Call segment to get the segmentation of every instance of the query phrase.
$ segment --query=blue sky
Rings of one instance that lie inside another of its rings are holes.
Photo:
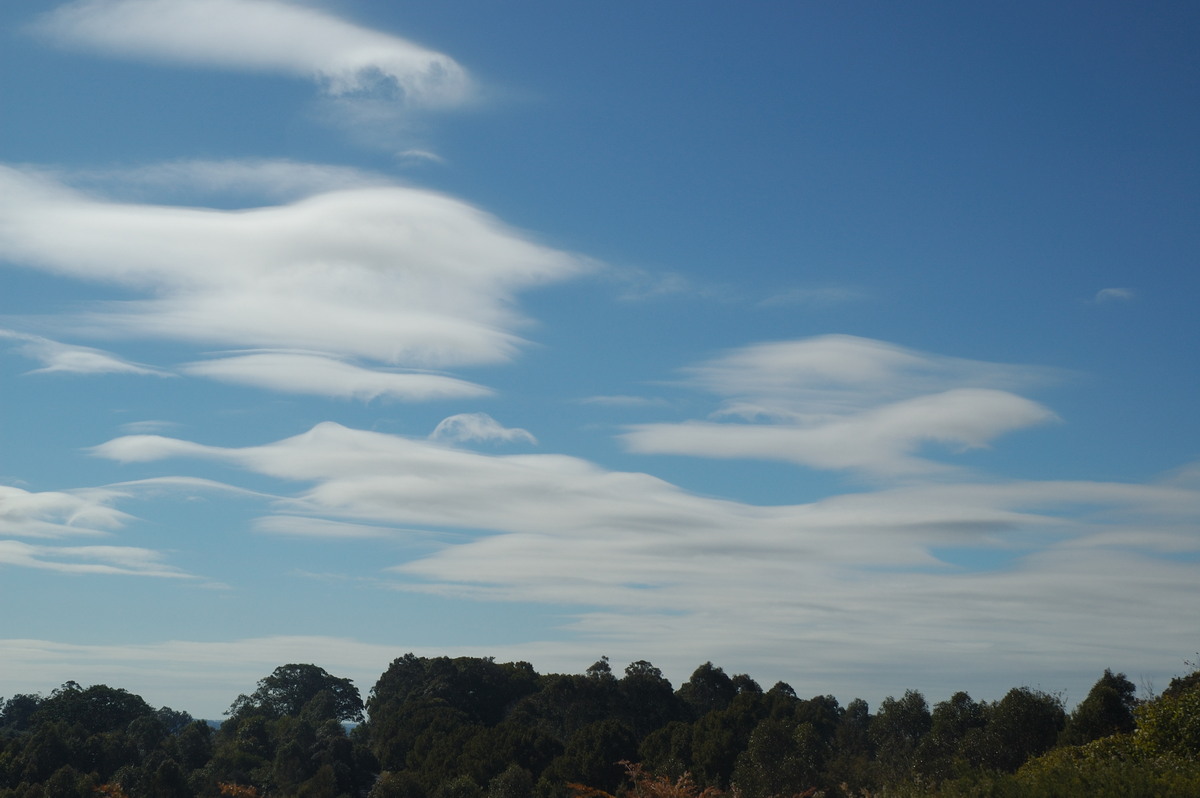
[[[1200,11],[1190,4],[720,3],[598,5],[249,0],[8,0],[0,10],[0,594],[0,695],[49,690],[68,679],[127,687],[151,701],[214,717],[279,663],[312,661],[369,689],[390,660],[408,651],[530,660],[540,671],[580,672],[597,659],[650,659],[678,683],[704,660],[806,693],[878,699],[916,687],[936,701],[961,688],[988,699],[1024,683],[1079,699],[1107,666],[1161,689],[1200,645],[1200,425],[1196,416],[1200,223]]]

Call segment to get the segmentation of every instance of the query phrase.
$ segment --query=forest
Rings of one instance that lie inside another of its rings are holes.
[[[783,681],[765,689],[751,678],[705,662],[677,689],[648,661],[631,662],[618,676],[604,657],[581,674],[539,674],[526,662],[496,663],[492,658],[406,656],[395,659],[364,699],[352,682],[307,663],[282,665],[232,702],[222,723],[204,721],[168,707],[155,708],[124,688],[68,682],[46,694],[18,694],[0,702],[0,798],[284,798],[723,798],[793,796],[1200,796],[1200,669],[1174,679],[1161,695],[1140,697],[1126,675],[1105,670],[1082,701],[1068,713],[1059,696],[1016,686],[997,701],[976,701],[963,691],[931,706],[918,690],[885,699],[873,710],[859,698],[843,706],[830,695],[801,698]]]

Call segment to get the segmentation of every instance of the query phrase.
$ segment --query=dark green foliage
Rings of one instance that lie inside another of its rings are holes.
[[[691,769],[693,728],[692,724],[679,721],[673,721],[644,737],[639,748],[639,759],[650,771],[676,780]]]
[[[383,771],[369,793],[369,798],[425,798],[425,793],[414,774],[407,771]]]
[[[289,664],[277,668],[268,676],[260,680],[254,693],[248,696],[240,694],[226,714],[232,716],[258,714],[273,718],[299,714],[307,704],[324,691],[332,698],[332,717],[344,721],[362,721],[364,707],[358,690],[349,679],[335,677],[315,665]]]
[[[1107,668],[1103,675],[1091,689],[1088,695],[1072,712],[1063,733],[1063,742],[1072,745],[1080,745],[1111,735],[1131,732],[1135,725],[1134,710],[1137,705],[1136,688],[1124,674],[1114,674]]]
[[[748,798],[768,798],[772,796],[797,794],[820,784],[828,747],[811,723],[766,718],[754,729],[746,748],[738,757],[732,780]]]
[[[25,731],[30,727],[33,716],[43,701],[41,695],[31,694],[17,694],[7,700],[3,706],[3,710],[0,714],[0,731],[9,733]]]
[[[1013,772],[1028,759],[1050,750],[1054,745],[1065,723],[1065,715],[1060,698],[1026,687],[1012,689],[991,708],[983,736],[986,742],[978,763],[986,769]]]
[[[748,694],[737,697],[727,708],[708,713],[692,724],[692,740],[691,744],[692,766],[690,770],[700,783],[724,789],[728,787],[736,764],[738,755],[747,748],[752,732],[765,716],[765,708],[760,696]]]
[[[846,784],[855,792],[874,783],[872,763],[875,751],[870,734],[871,717],[867,703],[861,699],[854,699],[845,708],[834,734],[833,749],[826,770],[827,781],[834,784]]]
[[[80,724],[89,734],[123,729],[135,719],[144,716],[154,717],[155,711],[143,699],[124,690],[100,685],[82,688],[76,682],[67,682],[41,703],[31,719],[31,723],[61,722],[70,725]]]
[[[842,708],[832,695],[802,700],[783,682],[765,692],[747,675],[728,676],[709,661],[676,691],[653,664],[639,659],[618,679],[604,658],[579,675],[539,675],[526,663],[498,663],[486,658],[420,658],[410,655],[395,660],[370,693],[371,719],[347,733],[342,721],[356,707],[354,686],[313,666],[284,665],[238,701],[220,731],[169,708],[154,709],[126,690],[68,682],[49,696],[16,695],[0,707],[0,798],[92,797],[99,789],[118,798],[219,798],[223,784],[272,798],[570,798],[569,781],[618,794],[636,770],[646,783],[696,796],[703,790],[735,790],[745,798],[806,794],[922,796],[1200,796],[1200,678],[1178,678],[1160,699],[1138,703],[1129,679],[1107,670],[1068,718],[1059,697],[1026,687],[1010,690],[999,702],[978,702],[962,691],[931,708],[916,690],[882,702],[875,716],[858,698]],[[621,761],[642,763],[631,771]]]
[[[915,753],[915,769],[924,779],[938,782],[956,776],[969,769],[968,759],[980,756],[970,753],[979,741],[978,736],[987,723],[988,707],[975,701],[965,692],[957,692],[950,699],[938,703],[932,711],[930,730],[922,739]]]
[[[628,726],[618,720],[608,719],[580,728],[569,740],[562,755],[554,759],[542,774],[553,783],[560,784],[571,782],[585,784],[611,793],[616,791],[625,770],[619,762],[636,758],[638,739]]]
[[[618,714],[640,738],[674,720],[684,720],[687,711],[684,703],[675,693],[669,681],[665,678],[660,670],[647,661],[639,660],[626,667],[624,676],[618,683]]]
[[[885,781],[898,782],[908,778],[912,773],[917,747],[932,725],[931,715],[925,698],[919,691],[908,690],[900,700],[890,696],[882,701],[878,712],[869,724],[869,736],[875,747],[878,767]]]
[[[512,764],[501,773],[497,775],[489,782],[486,792],[486,798],[528,798],[532,791],[534,783],[531,772],[516,764]]]
[[[738,691],[732,680],[721,668],[714,666],[710,661],[695,670],[689,680],[679,688],[678,696],[691,710],[693,718],[698,718],[710,712],[725,709],[732,701]]]

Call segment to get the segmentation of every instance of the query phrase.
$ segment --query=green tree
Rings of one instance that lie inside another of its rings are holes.
[[[647,661],[639,660],[627,665],[623,677],[617,684],[618,716],[628,724],[640,738],[673,720],[682,720],[686,713],[685,706],[660,670]]]
[[[369,798],[425,798],[425,792],[417,779],[410,771],[384,771],[379,776],[369,793]]]
[[[1019,687],[1011,690],[991,708],[983,736],[986,743],[980,764],[987,768],[1009,772],[1014,771],[1030,758],[1046,752],[1054,746],[1065,723],[1065,715],[1060,698],[1028,687]]]
[[[855,698],[847,705],[840,718],[833,739],[833,750],[826,767],[826,777],[829,782],[835,784],[845,783],[851,790],[856,792],[872,785],[874,781],[871,772],[871,765],[874,755],[874,746],[870,736],[871,717],[868,704],[862,699]]]
[[[872,718],[869,729],[869,735],[876,748],[876,757],[883,779],[888,783],[901,783],[911,775],[914,762],[914,755],[921,740],[931,727],[931,714],[924,696],[919,691],[908,690],[900,700],[889,696],[881,702],[878,713]]]
[[[1103,737],[1132,731],[1135,725],[1134,710],[1137,705],[1136,688],[1124,674],[1114,674],[1107,668],[1103,675],[1091,689],[1086,697],[1071,714],[1062,735],[1062,742],[1072,745],[1080,745]]]
[[[732,680],[721,668],[716,666],[710,661],[697,668],[686,683],[679,688],[678,697],[690,708],[693,719],[701,717],[709,712],[725,709],[732,701],[738,691]]]
[[[635,758],[637,751],[637,738],[629,727],[613,718],[591,724],[580,729],[569,740],[563,753],[552,762],[543,774],[553,784],[565,784],[569,782],[587,784],[609,792],[615,792],[624,774],[624,767],[619,763]]]
[[[53,691],[50,697],[41,703],[31,720],[33,724],[48,722],[62,722],[70,725],[78,724],[91,734],[125,729],[136,718],[147,716],[153,718],[156,712],[142,698],[122,689],[99,685],[83,688],[72,680]]]
[[[1169,756],[1195,759],[1200,758],[1200,680],[1184,684],[1175,690],[1167,692],[1157,700],[1143,704],[1135,710],[1137,728],[1133,739],[1138,750],[1148,756]]]
[[[0,714],[0,730],[15,732],[25,731],[29,729],[32,723],[32,718],[44,700],[39,694],[16,694],[4,702],[3,710]]]
[[[748,746],[752,733],[764,716],[764,706],[760,696],[740,695],[725,709],[708,713],[692,724],[692,773],[702,785],[723,789],[728,787],[739,756]]]
[[[827,747],[811,723],[766,718],[754,729],[746,749],[738,757],[732,780],[741,792],[750,798],[768,798],[775,796],[799,794],[818,785],[823,768]]]
[[[318,666],[307,664],[289,664],[277,668],[268,676],[260,680],[254,693],[250,695],[240,695],[225,714],[232,716],[247,714],[261,714],[271,718],[300,714],[301,710],[320,693],[327,690],[334,699],[336,718],[343,721],[362,721],[364,706],[358,690],[351,680],[333,676]]]
[[[512,764],[489,781],[486,793],[487,798],[528,798],[532,792],[534,783],[533,777],[530,771],[516,764]]]
[[[964,742],[968,736],[984,727],[987,720],[987,707],[973,700],[966,692],[959,691],[947,700],[935,705],[931,714],[930,732],[923,737],[916,750],[916,768],[925,777],[937,782],[959,774],[969,768],[964,749]]]

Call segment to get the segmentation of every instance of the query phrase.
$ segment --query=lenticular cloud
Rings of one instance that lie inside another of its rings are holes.
[[[781,460],[820,469],[854,470],[882,477],[937,473],[947,468],[922,455],[921,450],[931,442],[957,450],[985,447],[996,436],[1057,419],[1052,410],[1003,388],[1035,383],[1051,376],[1051,372],[1036,367],[991,363],[939,356],[855,336],[831,335],[802,340],[758,344],[727,352],[717,358],[686,370],[691,384],[724,399],[713,420],[633,425],[621,435],[626,447],[633,452],[679,454],[706,457]]]
[[[512,308],[518,291],[576,274],[585,266],[579,258],[532,243],[472,206],[434,192],[399,186],[367,186],[327,192],[288,204],[235,211],[134,204],[98,200],[40,176],[0,166],[0,259],[88,282],[105,283],[127,289],[128,300],[94,304],[54,323],[63,330],[85,336],[185,341],[241,351],[241,357],[189,365],[187,372],[311,394],[314,363],[323,371],[354,372],[350,395],[425,398],[484,394],[486,389],[436,374],[387,371],[366,375],[364,368],[436,369],[507,361],[523,343],[517,332],[525,320]],[[254,350],[253,369],[247,369],[247,350]]]
[[[279,0],[80,0],[45,15],[37,26],[38,31],[64,45],[128,57],[216,67],[289,74],[315,79],[329,94],[340,95],[378,88],[380,82],[389,85],[408,103],[427,106],[450,105],[463,101],[469,92],[469,80],[464,69],[451,58],[395,36],[367,29],[314,9]]]

